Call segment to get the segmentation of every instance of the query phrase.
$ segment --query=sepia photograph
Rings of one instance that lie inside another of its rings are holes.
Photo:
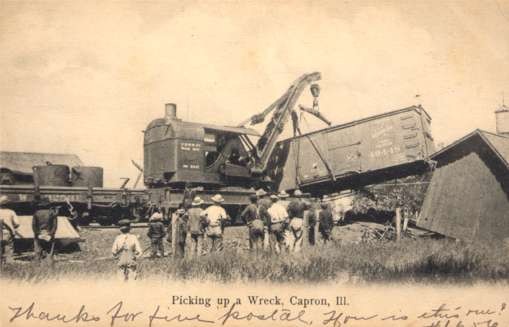
[[[0,1],[0,311],[0,326],[331,326],[509,327],[509,17],[509,0],[439,1],[157,1],[4,1]]]

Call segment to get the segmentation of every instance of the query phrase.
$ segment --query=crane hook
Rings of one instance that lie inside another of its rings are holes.
[[[310,86],[310,90],[313,97],[315,98],[319,97],[320,93],[320,88],[319,84],[315,83]]]

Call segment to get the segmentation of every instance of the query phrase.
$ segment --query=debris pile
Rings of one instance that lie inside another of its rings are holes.
[[[396,230],[390,221],[384,224],[369,222],[364,222],[356,222],[348,225],[335,227],[338,229],[337,238],[341,243],[372,243],[392,241],[396,240]],[[425,232],[410,227],[406,230],[401,232],[401,237],[404,238],[415,239],[424,235]]]

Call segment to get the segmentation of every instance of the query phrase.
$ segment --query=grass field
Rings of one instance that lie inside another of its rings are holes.
[[[383,242],[361,243],[344,242],[344,231],[336,227],[333,234],[335,241],[324,246],[320,241],[315,247],[307,247],[297,254],[287,254],[276,256],[265,253],[259,256],[248,253],[247,229],[243,227],[226,228],[225,237],[225,250],[219,253],[206,255],[198,259],[188,258],[179,261],[169,257],[154,260],[146,258],[140,260],[140,279],[201,280],[224,282],[238,281],[305,282],[343,281],[352,282],[436,282],[473,283],[478,281],[497,282],[509,282],[509,248],[501,244],[460,243],[449,240],[419,239],[405,239],[400,242]],[[83,230],[81,236],[88,241],[81,244],[82,251],[71,254],[61,255],[53,266],[48,263],[10,263],[3,266],[2,278],[36,282],[48,279],[81,278],[99,279],[113,277],[116,269],[115,262],[109,258],[111,246],[114,238],[119,232],[113,228],[109,230]],[[140,236],[143,249],[147,248],[149,244],[145,229],[133,229],[134,233]],[[169,249],[169,243],[164,244]]]

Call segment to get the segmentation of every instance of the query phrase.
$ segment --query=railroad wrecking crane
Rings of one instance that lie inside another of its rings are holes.
[[[59,154],[18,153],[0,152],[0,195],[6,195],[12,208],[19,214],[31,215],[39,198],[48,197],[51,202],[69,209],[69,214],[76,213],[79,223],[88,223],[93,219],[104,224],[111,224],[124,217],[147,218],[156,207],[162,209],[166,216],[198,194],[208,203],[214,194],[221,193],[225,200],[224,205],[232,217],[236,217],[239,210],[248,203],[248,196],[261,187],[273,191],[299,189],[316,196],[419,173],[429,166],[429,155],[435,151],[430,130],[431,118],[421,106],[413,106],[302,134],[299,125],[299,118],[310,113],[330,126],[329,121],[321,115],[318,104],[320,72],[300,76],[277,100],[264,110],[235,126],[225,126],[182,121],[177,116],[177,106],[167,103],[165,116],[150,122],[144,132],[144,165],[133,163],[140,173],[134,184],[142,177],[146,190],[126,189],[127,181],[119,188],[106,188],[102,186],[102,167],[84,167],[75,160],[66,159]],[[310,86],[313,99],[312,108],[296,104],[306,86]],[[281,141],[277,140],[291,117],[294,137]],[[250,126],[262,123],[272,113],[264,132],[260,134]],[[251,137],[258,137],[257,143],[252,141]],[[48,156],[56,160],[47,160]]]
[[[225,200],[224,204],[231,216],[235,215],[241,207],[248,203],[248,195],[253,193],[255,189],[262,187],[269,190],[273,188],[272,182],[265,172],[279,137],[291,116],[294,127],[294,132],[299,131],[297,114],[295,110],[298,100],[305,88],[311,84],[311,92],[314,98],[313,110],[300,106],[301,110],[322,118],[318,111],[319,86],[315,83],[321,79],[321,73],[316,72],[303,75],[293,82],[285,93],[264,110],[235,126],[223,126],[182,121],[178,118],[176,104],[166,104],[166,116],[152,121],[144,132],[144,181],[152,204],[163,209],[167,215],[180,206],[187,203],[197,194],[207,202],[216,193],[221,193]],[[246,126],[260,124],[272,113],[271,119],[261,135],[255,130]],[[256,144],[249,137],[259,137]]]

